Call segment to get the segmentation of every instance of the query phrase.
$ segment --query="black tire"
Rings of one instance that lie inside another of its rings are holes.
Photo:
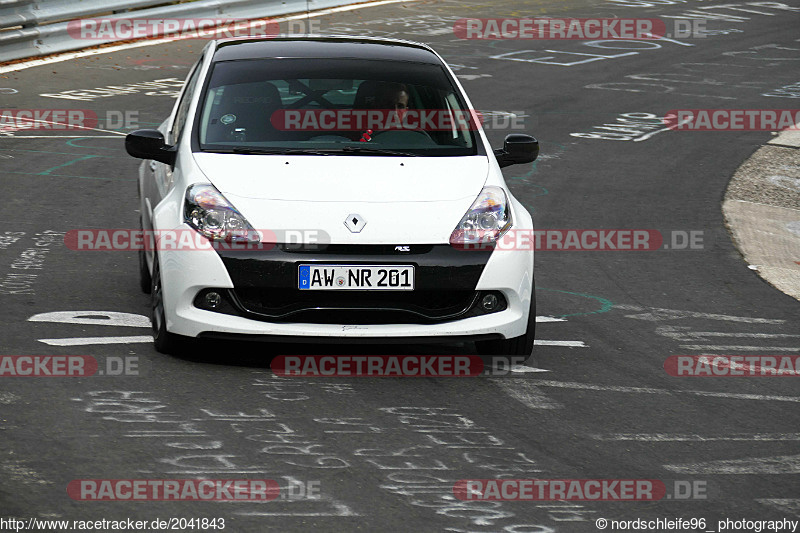
[[[154,257],[151,290],[152,313],[151,320],[153,331],[154,345],[157,351],[164,354],[180,355],[187,349],[190,339],[186,337],[169,332],[166,327],[166,321],[163,302],[163,295],[158,258],[158,254],[155,252]]]
[[[526,333],[524,335],[513,338],[483,341],[476,341],[476,349],[480,355],[488,355],[521,356],[525,362],[532,354],[535,336],[536,316],[536,310],[535,291],[532,295],[529,316]]]
[[[144,249],[138,252],[139,266],[139,282],[141,291],[145,294],[150,294],[152,289],[152,278],[146,262],[145,253]]]
[[[139,271],[139,282],[141,291],[146,294],[150,294],[152,289],[152,279],[150,271],[147,265],[145,253],[144,249],[138,251]],[[140,218],[140,230],[143,228],[141,217]]]

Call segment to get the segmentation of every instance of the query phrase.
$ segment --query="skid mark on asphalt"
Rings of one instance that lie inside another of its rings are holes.
[[[742,400],[771,401],[800,403],[800,397],[750,394],[713,392],[693,390],[681,391],[644,387],[610,386],[576,382],[564,382],[549,380],[540,380],[528,381],[518,378],[498,378],[491,380],[497,383],[506,394],[532,409],[554,409],[563,408],[562,404],[550,399],[540,391],[542,387],[633,394],[665,395],[672,396],[684,395]],[[625,438],[603,438],[600,440],[626,440]],[[647,440],[648,436],[641,436],[641,440]],[[628,440],[638,440],[632,437]],[[653,437],[654,442],[659,437]],[[786,438],[780,440],[792,440]]]
[[[0,392],[0,405],[10,405],[14,403],[20,399],[20,397],[12,393],[8,392]]]
[[[681,345],[681,348],[686,350],[701,351],[734,351],[757,352],[800,352],[800,347],[765,346],[755,345],[707,345],[697,344],[693,345]]]
[[[800,517],[800,499],[773,499],[756,499],[757,502],[770,507],[780,510],[782,512],[791,514]]]
[[[789,456],[778,456],[759,458],[748,458],[729,460],[716,460],[712,461],[677,465],[664,465],[664,468],[672,472],[683,474],[712,474],[731,475],[754,474],[800,474],[800,455],[791,455]]]
[[[563,409],[564,405],[546,396],[536,384],[537,382],[522,378],[493,378],[490,380],[495,383],[510,397],[518,401],[530,409]]]
[[[4,477],[7,481],[11,481],[22,484],[31,485],[53,485],[55,482],[44,479],[42,475],[27,466],[25,461],[10,459],[0,462],[0,471],[6,473]]]

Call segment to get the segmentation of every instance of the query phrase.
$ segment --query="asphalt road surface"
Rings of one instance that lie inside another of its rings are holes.
[[[661,119],[672,109],[796,109],[798,95],[780,89],[797,83],[800,72],[800,1],[726,3],[712,0],[548,1],[493,2],[437,1],[386,5],[321,17],[322,32],[398,37],[430,43],[456,70],[475,106],[491,118],[489,137],[499,147],[505,134],[523,130],[541,140],[541,157],[533,167],[513,166],[504,171],[514,194],[532,211],[538,229],[651,229],[664,235],[665,249],[653,251],[538,251],[535,259],[538,311],[537,344],[527,372],[488,379],[280,379],[269,370],[271,353],[474,353],[472,346],[279,346],[226,343],[205,343],[192,358],[158,355],[149,341],[149,297],[138,291],[136,252],[78,252],[64,246],[63,235],[72,229],[137,228],[136,161],[125,154],[121,134],[136,127],[154,127],[169,114],[180,86],[203,43],[182,41],[75,59],[0,75],[0,109],[92,109],[102,122],[90,131],[21,130],[0,132],[0,287],[2,355],[85,355],[95,357],[105,375],[81,378],[3,378],[0,382],[0,518],[84,520],[119,519],[224,518],[226,531],[421,531],[545,533],[598,531],[597,520],[696,519],[682,530],[719,531],[718,520],[800,520],[800,394],[796,377],[671,377],[663,367],[671,355],[800,355],[800,303],[768,286],[741,260],[725,229],[719,206],[731,174],[770,136],[769,132],[694,132],[666,130]],[[547,17],[661,18],[673,33],[675,17],[696,19],[706,34],[650,41],[458,40],[452,24],[461,17]],[[66,492],[70,481],[92,479],[273,479],[282,486],[281,497],[271,502],[77,501]],[[456,480],[486,478],[660,480],[667,495],[658,501],[459,501],[452,491]],[[508,129],[508,112],[524,119],[524,130]]]

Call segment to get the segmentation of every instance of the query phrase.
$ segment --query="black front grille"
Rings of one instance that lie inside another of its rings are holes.
[[[435,291],[431,290],[411,291],[315,291],[292,289],[251,288],[238,288],[232,291],[237,305],[248,313],[256,314],[268,319],[296,322],[358,324],[426,322],[442,321],[460,316],[472,308],[478,295],[476,291]]]
[[[290,245],[280,245],[264,251],[218,251],[235,287],[226,293],[232,307],[241,315],[260,320],[307,323],[366,324],[397,323],[432,323],[462,318],[474,311],[479,294],[476,290],[479,279],[491,255],[491,250],[469,251],[458,250],[447,245],[329,245],[317,250],[297,248]],[[415,269],[415,291],[303,290],[298,289],[298,269],[301,264],[410,265]]]

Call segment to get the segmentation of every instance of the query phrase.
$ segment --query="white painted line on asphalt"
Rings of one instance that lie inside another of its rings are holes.
[[[561,409],[565,407],[562,404],[547,397],[536,385],[537,381],[531,381],[526,379],[512,378],[495,378],[491,380],[500,386],[507,395],[531,409]]]
[[[770,339],[795,338],[800,338],[800,335],[795,334],[775,333],[726,332],[706,331],[690,331],[688,327],[681,327],[669,325],[667,326],[660,326],[656,328],[656,333],[679,341],[698,340],[703,340],[704,337],[722,337],[745,338]]]
[[[147,328],[151,328],[151,322],[149,318],[143,315],[119,312],[103,311],[88,311],[62,311],[42,313],[31,316],[27,321],[36,322],[47,322],[92,325],[115,326]]]
[[[547,340],[535,340],[534,343],[537,346],[550,346],[573,347],[588,347],[584,342],[580,341],[569,341]]]
[[[41,139],[45,138],[58,139],[73,138],[71,139],[88,138],[113,138],[118,139],[120,135],[125,136],[127,133],[118,133],[114,135],[50,135],[28,136],[6,135],[0,134],[0,138],[27,139]]]
[[[513,373],[533,373],[550,372],[549,370],[533,367],[522,365],[512,365],[509,370]]]
[[[52,346],[76,346],[93,345],[116,344],[148,343],[153,341],[153,336],[128,336],[126,337],[95,337],[73,338],[49,339],[38,339],[39,341]]]
[[[324,517],[328,516],[337,517],[356,517],[361,515],[353,511],[347,506],[343,504],[332,504],[336,511],[334,512],[271,512],[249,511],[239,511],[234,514],[242,516],[280,516],[303,517]]]
[[[641,142],[649,139],[656,135],[667,131],[671,131],[673,129],[670,127],[666,127],[646,134],[641,136],[642,137],[635,138],[634,137],[633,142]]]
[[[633,142],[641,142],[647,140],[660,133],[673,130],[674,129],[678,129],[679,127],[689,123],[694,119],[693,115],[692,117],[684,119],[683,121],[679,121],[676,125],[664,128],[648,133],[637,138],[633,139]]]
[[[654,433],[650,434],[640,433],[615,433],[617,434],[604,435],[596,434],[591,437],[597,440],[608,441],[627,441],[650,442],[705,442],[728,441],[796,441],[800,440],[800,433],[735,434],[726,436],[704,436],[696,434],[670,434]]]
[[[748,400],[773,401],[794,402],[800,403],[800,397],[788,396],[777,396],[735,393],[725,393],[701,391],[686,391],[639,387],[612,386],[596,385],[587,383],[571,382],[563,382],[547,380],[536,380],[534,383],[538,386],[575,389],[629,393],[655,394],[672,395],[687,395]]]
[[[787,321],[783,319],[773,319],[746,317],[678,310],[647,307],[625,304],[618,304],[613,307],[620,310],[636,311],[644,311],[640,314],[626,315],[626,318],[631,318],[652,321],[661,321],[682,319],[689,318],[696,318],[725,321],[749,323],[770,324],[782,324]]]
[[[207,434],[204,433],[195,435],[188,435],[184,433],[170,433],[148,434],[141,434],[134,433],[130,434],[125,434],[122,436],[129,438],[193,438],[200,438],[198,437],[208,438]]]
[[[190,475],[221,474],[225,473],[234,474],[266,474],[274,471],[275,470],[263,469],[247,469],[237,470],[221,468],[215,468],[217,469],[197,470],[188,470],[166,471],[163,473],[173,475],[179,475],[183,474]],[[152,472],[148,470],[138,470],[138,472],[146,473],[147,472]],[[247,503],[259,503],[256,501],[252,501],[252,500]],[[265,502],[268,500],[262,500]]]
[[[159,39],[147,40],[102,48],[66,53],[43,59],[35,59],[6,66],[0,68],[0,73],[13,72],[33,67],[66,61],[79,58],[106,54],[136,48],[176,42],[176,38],[163,38]],[[375,2],[368,2],[352,5],[326,9],[301,14],[272,18],[268,19],[272,22],[280,22],[317,17],[335,13],[358,10],[364,8],[396,3],[404,3],[412,0],[384,0]]]
[[[536,323],[560,322],[565,322],[566,320],[567,319],[548,316],[537,316],[536,319]]]
[[[800,474],[800,455],[792,455],[788,456],[778,456],[758,458],[749,458],[729,460],[719,460],[678,465],[664,465],[664,468],[672,472],[683,474],[710,474],[735,475],[758,474]]]

